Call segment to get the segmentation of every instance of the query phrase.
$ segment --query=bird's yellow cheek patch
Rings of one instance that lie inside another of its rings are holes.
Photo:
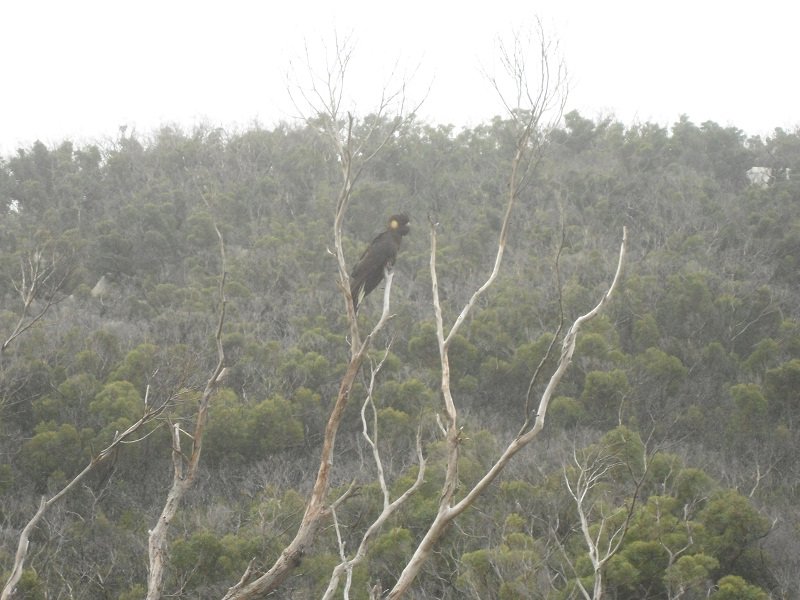
[[[397,229],[399,226],[399,224],[397,220],[391,220],[390,224],[390,228],[393,229]]]

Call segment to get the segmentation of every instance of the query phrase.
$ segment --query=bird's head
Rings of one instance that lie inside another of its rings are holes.
[[[389,220],[389,229],[398,232],[402,237],[410,232],[409,224],[410,220],[407,214],[401,212],[400,214],[392,215]]]

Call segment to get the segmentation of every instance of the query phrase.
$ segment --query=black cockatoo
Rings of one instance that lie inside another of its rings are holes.
[[[366,249],[350,274],[350,285],[354,308],[357,312],[359,302],[380,283],[384,276],[385,267],[393,265],[402,241],[402,237],[409,233],[409,217],[402,213],[390,217],[387,229],[376,237]]]

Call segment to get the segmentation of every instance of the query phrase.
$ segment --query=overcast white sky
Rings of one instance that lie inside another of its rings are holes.
[[[38,139],[53,145],[68,137],[79,144],[115,138],[121,124],[145,136],[164,124],[178,124],[189,129],[198,122],[243,128],[257,120],[266,127],[295,115],[285,89],[289,60],[301,58],[305,41],[318,48],[320,40],[351,32],[356,47],[352,77],[348,82],[360,113],[369,112],[398,59],[400,75],[416,70],[410,95],[420,97],[431,87],[420,114],[429,121],[473,126],[503,111],[480,69],[492,69],[498,35],[505,36],[539,16],[548,33],[559,40],[570,73],[571,87],[568,109],[578,109],[585,117],[613,116],[625,123],[652,121],[669,126],[684,112],[696,124],[708,120],[737,127],[752,135],[766,135],[778,127],[794,130],[800,123],[800,78],[798,74],[800,3],[774,0],[755,2],[687,0],[526,0],[439,1],[273,0],[193,0],[27,0],[3,3],[0,30],[0,153],[6,155]]]

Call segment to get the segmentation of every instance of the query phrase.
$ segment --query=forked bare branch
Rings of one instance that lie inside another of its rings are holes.
[[[113,455],[121,446],[146,425],[155,420],[170,404],[169,400],[156,407],[145,403],[145,409],[141,417],[124,431],[116,434],[110,444],[93,457],[81,472],[76,475],[58,492],[49,499],[43,497],[36,512],[23,529],[20,535],[14,563],[11,573],[0,595],[0,600],[10,600],[22,574],[30,543],[29,538],[31,533],[47,510],[62,499],[68,493],[77,486],[80,481],[100,464]]]
[[[592,310],[576,319],[563,341],[560,359],[539,404],[539,409],[534,426],[528,431],[517,435],[486,473],[458,502],[453,502],[457,481],[457,459],[461,440],[460,431],[452,417],[447,429],[448,464],[437,514],[387,598],[394,600],[401,597],[407,592],[436,543],[443,534],[448,524],[472,505],[480,494],[495,480],[515,454],[531,442],[543,428],[548,403],[553,391],[571,362],[575,347],[576,336],[582,325],[597,315],[607,302],[616,288],[623,270],[627,241],[626,231],[624,230],[616,271],[612,283],[599,302]],[[442,390],[446,395],[446,410],[455,414],[455,406],[449,392],[449,369],[446,353],[442,358]],[[443,339],[439,334],[440,348],[444,346]],[[434,291],[434,302],[438,304],[438,296]],[[440,312],[440,307],[435,306],[435,311]],[[432,259],[432,269],[435,264]]]
[[[393,272],[386,270],[382,314],[367,336],[362,341],[350,291],[349,272],[343,249],[343,225],[354,185],[366,166],[389,142],[400,126],[414,117],[405,104],[405,81],[392,92],[388,86],[383,88],[380,101],[370,120],[360,120],[343,108],[345,83],[354,47],[349,37],[341,41],[336,37],[335,56],[327,58],[324,74],[320,77],[312,64],[307,45],[305,73],[295,73],[295,77],[305,77],[306,85],[295,82],[289,89],[291,99],[307,123],[316,125],[335,151],[339,164],[341,181],[335,204],[334,231],[334,251],[337,261],[339,286],[345,299],[350,331],[350,358],[325,428],[318,472],[297,533],[270,568],[259,577],[250,579],[243,578],[226,593],[225,600],[260,598],[278,587],[294,569],[310,548],[323,521],[330,517],[334,506],[327,500],[336,437],[354,383],[373,340],[391,318],[390,305]],[[384,118],[393,111],[394,117],[385,125]]]
[[[366,397],[361,409],[362,435],[370,448],[377,471],[377,476],[383,499],[383,507],[381,512],[370,525],[365,532],[354,555],[348,559],[339,531],[338,521],[334,511],[333,515],[339,546],[341,561],[334,569],[322,600],[330,600],[337,591],[343,573],[346,578],[342,597],[347,600],[351,589],[353,569],[365,559],[370,545],[386,522],[421,486],[424,481],[426,463],[422,449],[421,434],[418,429],[416,440],[418,470],[416,480],[399,497],[391,502],[389,489],[385,477],[383,464],[377,442],[378,432],[377,412],[373,400],[373,394],[376,376],[388,355],[388,347],[381,361],[376,367],[372,367]],[[371,412],[371,423],[369,423],[366,415],[367,407]]]
[[[226,313],[225,285],[227,273],[224,238],[215,222],[214,227],[218,237],[221,262],[221,271],[218,287],[218,314],[215,338],[217,354],[217,363],[206,383],[194,417],[194,427],[191,435],[187,434],[191,442],[191,449],[188,456],[183,453],[181,447],[181,437],[182,431],[177,423],[171,428],[173,481],[156,525],[149,531],[148,542],[149,566],[148,575],[147,600],[160,600],[163,591],[165,566],[168,550],[168,531],[184,496],[193,485],[199,468],[205,429],[211,400],[218,387],[224,379],[226,373],[224,348],[222,342],[222,334]]]
[[[50,248],[36,248],[25,256],[20,258],[20,278],[12,283],[22,302],[22,309],[18,320],[14,328],[0,346],[0,357],[15,340],[41,320],[52,307],[60,300],[59,294],[72,272],[70,257],[58,253]]]
[[[537,50],[541,76],[536,93],[531,92],[526,45],[521,44],[520,35],[515,35],[513,48],[509,50],[501,45],[501,61],[514,91],[510,99],[496,79],[489,78],[517,129],[517,141],[515,154],[511,162],[504,213],[493,267],[487,279],[471,296],[446,333],[438,292],[438,278],[436,272],[436,224],[431,222],[431,252],[430,265],[434,314],[441,369],[440,388],[447,417],[446,440],[447,464],[437,514],[387,598],[398,599],[406,593],[449,523],[470,506],[503,469],[513,455],[533,439],[543,423],[543,415],[538,415],[536,424],[525,434],[526,425],[480,481],[458,502],[454,501],[458,480],[458,460],[462,440],[456,405],[452,395],[450,381],[449,347],[456,334],[475,306],[478,299],[496,280],[503,258],[513,211],[522,187],[542,156],[545,139],[550,130],[544,126],[546,117],[551,117],[548,127],[553,128],[560,120],[566,98],[566,72],[560,68],[556,72],[556,82],[550,64],[552,47],[545,40],[543,29],[539,23],[538,37],[540,44]],[[562,355],[563,370],[557,370],[555,376],[558,380],[571,359],[571,351]],[[573,326],[576,332],[581,323]]]
[[[579,527],[588,551],[588,555],[594,572],[591,596],[581,580],[576,577],[576,583],[586,599],[599,600],[605,596],[605,569],[607,564],[617,553],[623,544],[636,508],[639,492],[647,474],[649,460],[646,443],[643,447],[643,470],[638,474],[634,474],[630,464],[615,452],[603,447],[590,450],[586,456],[581,457],[573,450],[574,481],[571,481],[567,469],[564,469],[564,478],[567,489],[574,501],[579,520]],[[626,468],[632,475],[634,486],[626,503],[613,509],[610,514],[603,514],[592,523],[592,515],[595,505],[590,496],[609,474],[621,468]]]

